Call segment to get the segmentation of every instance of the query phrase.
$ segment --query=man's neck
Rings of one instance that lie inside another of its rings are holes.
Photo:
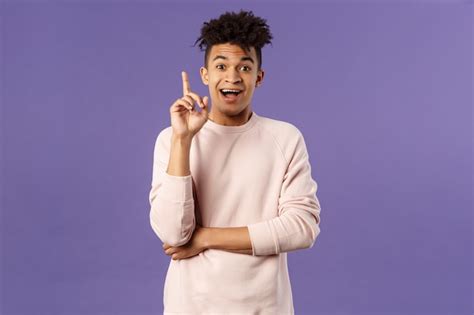
[[[213,112],[209,113],[209,120],[217,124],[225,126],[237,126],[242,125],[248,122],[250,119],[253,113],[251,109],[250,109],[242,111],[239,115],[233,116],[221,116],[217,115]]]

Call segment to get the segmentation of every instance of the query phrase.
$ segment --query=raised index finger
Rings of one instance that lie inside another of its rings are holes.
[[[191,92],[190,85],[187,73],[184,71],[182,71],[183,90],[183,95],[185,95]]]

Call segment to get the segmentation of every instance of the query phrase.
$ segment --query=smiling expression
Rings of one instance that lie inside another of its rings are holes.
[[[200,67],[200,72],[201,78],[204,84],[209,86],[209,91],[212,104],[210,115],[215,120],[234,122],[247,118],[251,111],[251,100],[256,86],[259,86],[262,82],[264,74],[263,69],[258,70],[258,61],[254,47],[248,52],[244,50],[237,45],[227,43],[221,44],[213,45],[208,56],[208,68],[204,67]],[[229,92],[227,98],[222,91],[224,89],[235,90],[234,96]]]

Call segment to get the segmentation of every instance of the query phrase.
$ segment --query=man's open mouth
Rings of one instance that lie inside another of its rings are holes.
[[[223,97],[223,100],[228,103],[234,103],[240,100],[240,95],[242,91],[243,90],[235,89],[219,89],[220,92]]]
[[[234,95],[235,96],[239,95],[242,91],[237,89],[220,89],[220,93],[225,96],[225,97]]]

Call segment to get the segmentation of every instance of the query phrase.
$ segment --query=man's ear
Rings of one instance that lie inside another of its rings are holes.
[[[202,66],[201,68],[200,66],[200,73],[201,79],[203,83],[203,84],[208,85],[209,83],[208,75],[208,71],[207,68],[206,68]]]
[[[265,73],[266,72],[262,69],[261,69],[259,70],[258,70],[256,83],[256,87],[260,86],[262,84]]]

